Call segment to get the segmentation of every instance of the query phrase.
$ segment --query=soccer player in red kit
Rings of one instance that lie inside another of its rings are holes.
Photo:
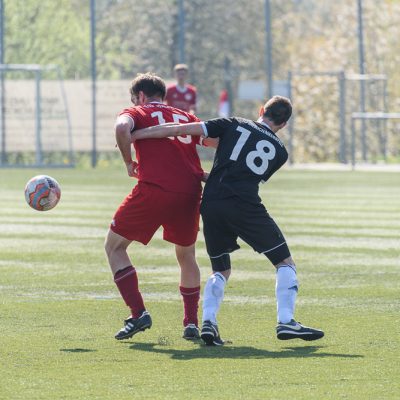
[[[188,72],[188,66],[185,64],[177,64],[174,68],[175,73],[176,77],[177,83],[168,86],[165,100],[166,104],[171,106],[188,112],[192,114],[196,112],[197,91],[196,87],[195,87],[186,83]]]
[[[133,240],[147,245],[158,228],[163,226],[163,239],[175,244],[176,256],[181,269],[180,291],[183,297],[184,309],[184,339],[195,339],[199,337],[197,313],[200,293],[200,273],[195,257],[195,243],[199,229],[199,208],[202,188],[201,183],[204,175],[196,149],[199,140],[191,136],[156,140],[144,140],[134,143],[137,161],[133,161],[131,153],[132,139],[132,132],[137,129],[168,123],[185,123],[199,121],[196,116],[161,103],[165,98],[166,89],[164,81],[155,74],[140,74],[132,81],[130,89],[131,99],[135,106],[122,111],[116,121],[116,139],[129,176],[138,178],[138,183],[121,204],[114,216],[106,239],[105,248],[114,279],[123,299],[131,311],[131,316],[125,320],[124,327],[114,336],[118,340],[130,338],[135,334],[151,327],[152,323],[150,315],[146,310],[139,287],[137,273],[127,253],[127,248]]]

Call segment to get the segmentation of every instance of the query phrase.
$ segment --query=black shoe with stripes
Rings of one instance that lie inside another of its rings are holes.
[[[194,324],[188,324],[184,329],[183,338],[187,340],[195,340],[200,339],[199,328]]]
[[[133,317],[129,318],[124,321],[124,327],[115,335],[115,339],[120,340],[126,339],[130,338],[137,333],[145,330],[151,328],[152,324],[152,320],[150,314],[145,310],[140,317],[136,319],[132,318]]]
[[[324,336],[324,332],[317,329],[304,326],[298,322],[292,319],[290,322],[284,324],[279,322],[276,328],[277,338],[281,340],[287,340],[294,339],[298,338],[307,341],[311,341],[319,339]]]
[[[201,332],[201,338],[207,346],[222,346],[224,343],[219,334],[218,326],[207,319],[203,324]]]

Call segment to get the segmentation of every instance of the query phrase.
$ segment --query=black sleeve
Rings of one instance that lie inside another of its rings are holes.
[[[214,119],[208,120],[204,122],[204,126],[207,132],[207,137],[215,138],[223,136],[223,135],[227,130],[231,128],[234,121],[232,118],[216,118],[218,119]]]

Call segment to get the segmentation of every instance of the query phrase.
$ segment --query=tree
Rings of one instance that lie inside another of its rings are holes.
[[[89,68],[89,26],[84,15],[78,12],[75,4],[68,0],[60,0],[56,2],[51,0],[36,1],[32,0],[5,0],[5,62],[23,64],[57,64],[61,66],[65,77],[88,76]]]

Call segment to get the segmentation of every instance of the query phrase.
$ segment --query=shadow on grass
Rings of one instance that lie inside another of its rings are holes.
[[[224,358],[247,359],[280,358],[308,358],[306,357],[319,358],[331,357],[340,358],[360,358],[364,357],[363,355],[351,354],[344,354],[321,352],[316,352],[324,347],[322,346],[310,346],[288,347],[284,348],[280,351],[270,351],[248,346],[244,346],[236,347],[232,345],[227,345],[219,347],[201,345],[191,350],[183,350],[171,348],[166,348],[157,343],[135,343],[128,346],[132,350],[148,352],[170,355],[172,359],[181,360],[186,360],[202,358]]]
[[[95,350],[91,349],[77,348],[72,348],[70,349],[60,349],[61,352],[79,353],[94,352],[98,350]]]

